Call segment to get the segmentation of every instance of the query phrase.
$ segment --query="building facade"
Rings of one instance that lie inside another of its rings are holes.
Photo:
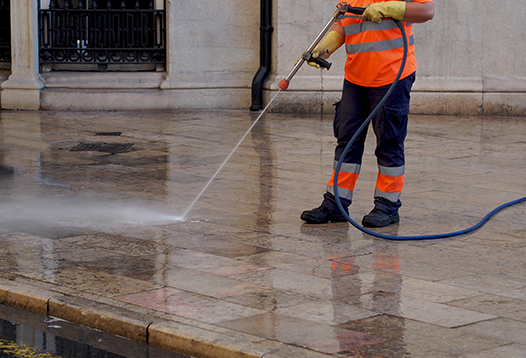
[[[281,0],[242,1],[234,0],[211,1],[195,0],[0,0],[0,104],[3,109],[48,110],[138,110],[171,109],[249,109],[254,102],[252,83],[261,63],[263,31],[269,35],[269,70],[262,87],[262,103],[266,104],[278,90],[278,85],[334,12],[336,0],[285,1]],[[470,115],[526,115],[526,49],[521,45],[526,34],[526,25],[523,20],[526,10],[520,0],[511,0],[504,3],[484,0],[435,0],[436,16],[431,22],[415,25],[416,54],[419,65],[412,98],[412,113]],[[343,80],[344,50],[340,49],[329,60],[334,63],[329,71],[303,66],[293,79],[288,90],[279,94],[271,107],[272,111],[316,113],[333,111],[332,104],[338,100]],[[261,25],[261,11],[265,5],[270,12],[270,26]]]

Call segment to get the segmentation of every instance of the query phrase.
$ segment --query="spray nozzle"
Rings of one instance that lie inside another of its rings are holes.
[[[281,90],[285,91],[287,90],[290,83],[287,79],[284,79],[279,82],[278,86]]]

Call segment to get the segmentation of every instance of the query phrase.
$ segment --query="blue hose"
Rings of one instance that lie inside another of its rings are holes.
[[[427,240],[449,238],[470,233],[482,227],[490,218],[503,209],[522,202],[526,201],[526,197],[506,203],[496,208],[484,217],[478,224],[466,229],[454,232],[441,234],[431,235],[403,236],[395,236],[380,234],[364,228],[353,220],[347,213],[343,207],[338,192],[338,179],[342,164],[345,157],[352,145],[360,134],[369,124],[372,118],[383,106],[394,90],[404,70],[407,58],[408,50],[407,36],[401,22],[397,20],[393,20],[402,32],[404,47],[404,51],[402,63],[399,71],[394,81],[382,99],[353,136],[343,151],[335,169],[334,178],[334,194],[337,205],[342,214],[354,227],[363,232],[372,236],[384,239],[401,241],[408,240]]]
[[[496,208],[485,216],[479,223],[469,228],[459,231],[441,234],[429,235],[405,236],[395,236],[380,234],[369,230],[359,225],[352,219],[349,216],[343,209],[339,199],[336,199],[341,212],[352,225],[361,231],[372,236],[384,239],[391,240],[405,241],[412,240],[424,240],[441,239],[464,235],[473,232],[481,227],[493,216],[500,211],[513,205],[526,201],[526,197],[525,197],[506,203]]]

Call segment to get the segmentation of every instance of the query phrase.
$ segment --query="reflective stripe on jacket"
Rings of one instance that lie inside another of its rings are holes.
[[[345,45],[347,53],[347,60],[345,66],[345,79],[357,85],[369,87],[380,87],[393,83],[402,62],[403,54],[403,38],[400,30],[392,19],[384,19],[380,24],[363,20],[360,15],[346,13],[339,21],[345,32]],[[417,67],[414,49],[413,29],[410,23],[402,22],[409,42],[408,56],[405,68],[401,78],[402,79],[415,72]],[[355,7],[364,7],[369,4],[384,1],[382,0],[339,0]],[[421,3],[432,2],[432,0],[407,0]]]

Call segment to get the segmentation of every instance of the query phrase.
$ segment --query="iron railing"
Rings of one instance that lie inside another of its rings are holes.
[[[10,16],[10,0],[0,0],[0,62],[11,62],[11,39]]]
[[[165,40],[165,12],[161,9],[154,9],[153,1],[149,0],[135,1],[101,1],[91,0],[85,1],[51,0],[49,9],[40,9],[39,37],[40,45],[40,64],[55,65],[59,64],[72,65],[98,65],[99,70],[106,70],[108,65],[153,64],[164,64],[166,59]]]

